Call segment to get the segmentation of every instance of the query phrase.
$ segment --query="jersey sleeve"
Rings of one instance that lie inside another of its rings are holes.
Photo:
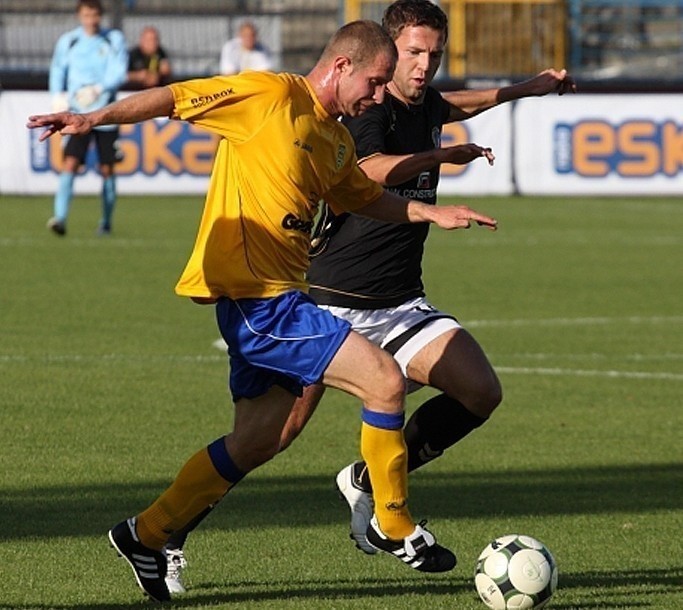
[[[429,91],[434,93],[434,103],[436,107],[436,116],[439,116],[441,125],[447,123],[450,114],[451,108],[450,104],[443,97],[440,92],[437,91],[430,88]]]
[[[390,129],[390,119],[388,111],[383,103],[372,107],[364,113],[357,117],[345,119],[343,122],[351,134],[355,143],[357,156],[361,161],[368,157],[378,154],[382,154],[386,153],[386,147],[385,143],[386,135]]]
[[[377,200],[382,194],[384,190],[380,184],[369,179],[366,175],[358,166],[354,156],[352,164],[344,179],[323,196],[326,202],[337,215],[345,211],[352,211],[357,210]]]
[[[66,82],[68,63],[68,54],[70,38],[69,33],[61,36],[55,46],[50,66],[49,77],[49,91],[52,95],[63,92],[67,90],[67,82]]]
[[[238,75],[196,79],[168,85],[173,92],[175,104],[172,117],[190,122],[237,143],[247,140],[255,130],[263,124],[264,118],[284,105],[289,91],[288,85],[275,76],[257,72],[245,72]]]

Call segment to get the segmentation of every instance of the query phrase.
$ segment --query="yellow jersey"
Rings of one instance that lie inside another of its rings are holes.
[[[220,136],[202,217],[193,251],[176,287],[176,293],[208,303],[223,295],[233,299],[273,297],[292,289],[307,291],[306,273],[311,231],[320,200],[324,198],[336,213],[357,209],[379,199],[383,188],[369,179],[357,166],[354,143],[346,128],[326,112],[304,77],[287,73],[243,72],[238,75],[198,79],[169,85],[174,97],[174,108],[171,118],[186,120]]]

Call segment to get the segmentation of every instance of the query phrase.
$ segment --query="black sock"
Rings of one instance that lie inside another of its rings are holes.
[[[424,402],[413,414],[404,428],[404,436],[408,451],[408,472],[412,471],[440,456],[444,450],[455,444],[476,428],[482,425],[487,420],[472,413],[457,400],[449,397],[443,393]]]
[[[488,420],[472,413],[458,401],[449,397],[445,394],[441,394],[426,401],[414,412],[404,428],[404,436],[408,451],[408,473],[440,456],[444,450],[456,443]],[[370,494],[372,488],[366,463],[361,461],[354,464],[354,477],[358,485]]]
[[[200,514],[195,517],[184,527],[180,530],[175,531],[169,538],[164,548],[171,549],[182,549],[189,534],[204,520],[217,504],[213,504],[204,509]]]

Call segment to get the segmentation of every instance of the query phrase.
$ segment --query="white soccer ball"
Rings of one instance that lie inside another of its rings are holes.
[[[558,572],[553,556],[544,544],[529,536],[513,534],[500,537],[492,541],[480,554],[475,568],[475,585],[481,599],[491,610],[538,610],[547,604],[557,587]]]

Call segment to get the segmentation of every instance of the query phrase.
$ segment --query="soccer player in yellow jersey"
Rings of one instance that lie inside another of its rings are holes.
[[[393,41],[377,23],[359,20],[344,26],[333,36],[309,75],[257,73],[193,80],[140,92],[89,114],[59,113],[29,117],[28,128],[46,127],[41,139],[58,132],[64,135],[87,133],[97,125],[131,123],[162,116],[189,121],[221,136],[195,248],[175,290],[199,302],[215,303],[219,329],[228,346],[231,391],[235,405],[233,430],[197,452],[185,464],[170,487],[143,512],[116,525],[109,532],[110,542],[132,567],[138,586],[156,602],[171,598],[164,579],[167,562],[162,550],[168,538],[218,501],[248,473],[278,453],[281,432],[295,400],[305,386],[319,381],[362,399],[361,453],[372,475],[375,516],[369,538],[377,548],[424,572],[452,570],[457,560],[449,550],[437,544],[433,535],[414,521],[408,509],[406,450],[402,433],[404,417],[404,377],[392,357],[350,329],[350,324],[317,307],[306,293],[305,275],[312,223],[321,197],[336,211],[349,211],[392,222],[430,222],[446,229],[464,228],[475,222],[495,229],[496,221],[465,206],[434,206],[407,200],[383,190],[357,167],[354,144],[347,130],[336,119],[342,115],[356,116],[382,99],[398,58]]]

